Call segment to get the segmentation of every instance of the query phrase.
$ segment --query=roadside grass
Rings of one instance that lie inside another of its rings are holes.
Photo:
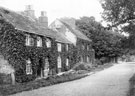
[[[82,68],[82,65],[79,65],[79,68],[75,68],[78,70],[71,70],[67,72],[64,72],[64,73],[53,76],[48,76],[50,77],[40,79],[36,79],[36,80],[25,83],[18,83],[14,85],[0,85],[0,96],[5,96],[14,94],[25,91],[28,91],[40,88],[40,87],[44,87],[56,84],[70,81],[83,78],[84,77],[88,76],[90,72],[96,73],[95,72],[103,70],[105,68],[111,67],[114,64],[103,64],[105,65],[100,65],[94,68],[94,67],[92,68],[88,67],[89,65],[87,67],[87,64],[84,68],[84,65]]]
[[[127,96],[135,96],[135,74],[130,78],[129,83],[130,83],[129,90]]]

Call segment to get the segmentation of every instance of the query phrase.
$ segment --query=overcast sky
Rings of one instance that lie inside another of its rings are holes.
[[[25,5],[33,5],[34,11],[35,9],[36,16],[39,16],[40,15],[40,11],[46,11],[49,19],[49,22],[51,22],[57,18],[66,17],[71,17],[78,18],[84,16],[94,16],[98,22],[99,21],[101,20],[101,16],[100,12],[102,12],[102,9],[100,4],[98,0],[0,0],[0,6],[2,6],[11,10],[18,11],[23,11],[25,9]]]

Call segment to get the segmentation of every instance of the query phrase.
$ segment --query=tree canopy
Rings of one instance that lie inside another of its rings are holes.
[[[83,32],[85,34],[91,39],[92,39],[93,42],[92,45],[95,51],[95,54],[96,58],[107,57],[116,57],[120,55],[121,55],[122,50],[121,45],[121,38],[120,34],[112,32],[113,31],[107,30],[103,27],[101,23],[97,22],[96,22],[94,17],[83,17],[81,18],[76,21],[76,25],[78,26],[79,30]]]
[[[108,22],[109,22],[109,23],[111,27],[115,27],[119,28],[120,31],[124,32],[129,33],[129,35],[128,39],[125,39],[125,43],[126,47],[130,50],[135,48],[135,41],[134,43],[135,39],[135,0],[101,0],[101,3],[102,7],[104,10],[102,14],[103,19]]]

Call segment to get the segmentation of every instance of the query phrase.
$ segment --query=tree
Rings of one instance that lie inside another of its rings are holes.
[[[115,27],[119,28],[119,31],[128,33],[129,35],[129,37],[127,38],[125,38],[124,43],[125,44],[123,44],[126,50],[134,50],[135,46],[135,6],[134,8],[135,4],[135,1],[133,0],[101,0],[101,3],[102,7],[104,10],[102,14],[103,19],[108,22],[109,22],[109,23],[111,27]],[[125,43],[126,42],[128,43]]]
[[[101,59],[99,58],[106,57],[108,58],[109,56],[110,58],[115,57],[119,57],[117,56],[121,55],[122,50],[121,45],[121,38],[122,40],[121,36],[109,30],[107,30],[103,27],[101,23],[97,22],[96,22],[94,17],[83,17],[81,18],[76,21],[76,25],[77,25],[80,31],[81,31],[85,34],[91,39],[92,39],[92,47],[94,48],[95,52],[95,54],[96,58]]]

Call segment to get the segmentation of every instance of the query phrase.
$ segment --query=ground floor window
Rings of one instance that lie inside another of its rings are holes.
[[[29,59],[27,60],[26,61],[26,74],[32,74],[32,67],[31,60]]]
[[[69,59],[67,57],[66,62],[66,66],[69,66]]]
[[[89,64],[90,60],[89,56],[87,56],[87,57],[87,61]]]
[[[49,70],[49,59],[47,58],[45,58],[45,62],[44,69],[44,75],[45,77],[48,76]]]
[[[61,72],[62,65],[61,58],[62,57],[58,56],[57,61],[58,71]]]

